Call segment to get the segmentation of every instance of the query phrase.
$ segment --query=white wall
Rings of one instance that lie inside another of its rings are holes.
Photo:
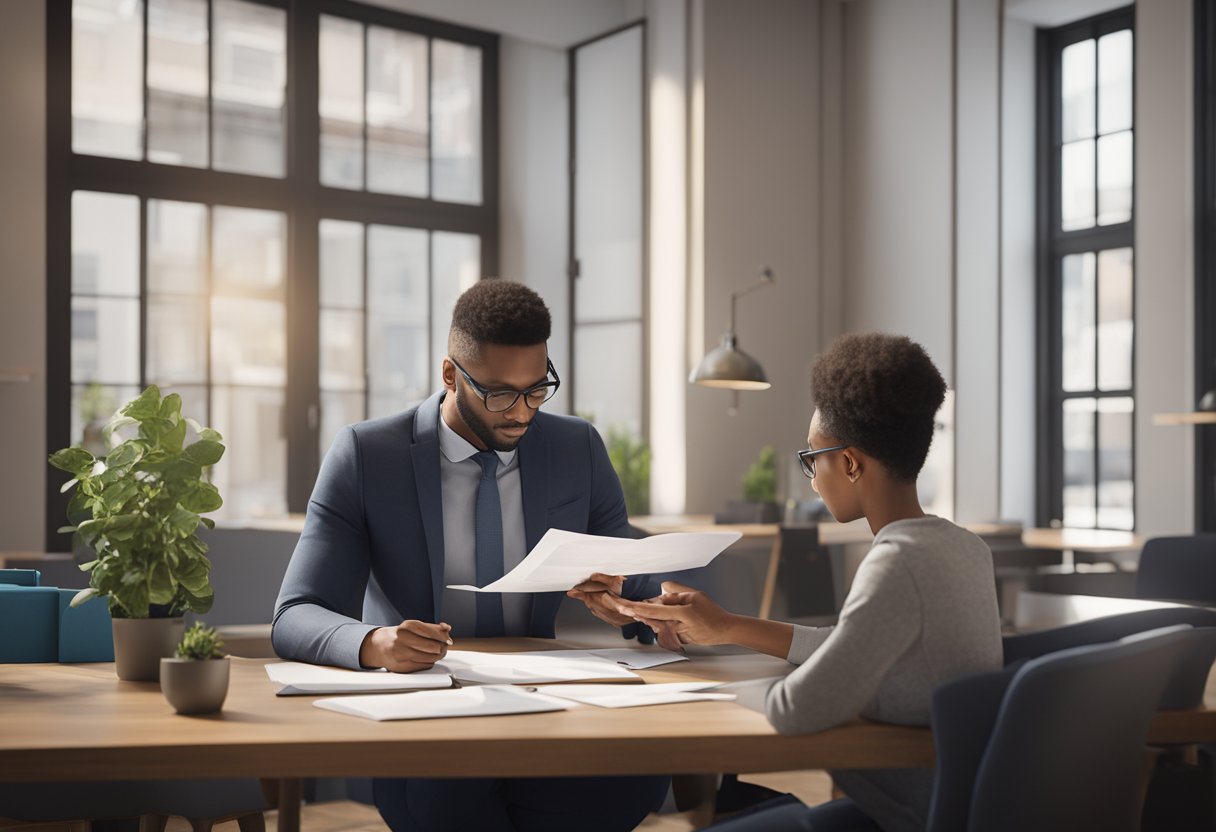
[[[954,386],[952,241],[951,0],[857,0],[844,6],[844,257],[846,330],[854,332],[885,331],[903,334],[923,344],[950,384]]]
[[[999,0],[969,0],[956,6],[954,186],[955,192],[955,446],[955,519],[961,523],[995,519],[999,513],[1001,412],[1000,365],[1000,90],[1001,20]]]
[[[1187,533],[1194,531],[1194,427],[1153,427],[1152,413],[1188,411],[1194,407],[1193,375],[1194,337],[1193,326],[1194,242],[1192,136],[1193,124],[1193,9],[1190,0],[1154,0],[1137,4],[1136,29],[1135,267],[1136,271],[1135,345],[1137,528],[1142,534]]]
[[[703,320],[704,342],[694,348],[693,361],[716,344],[728,317],[729,293],[755,282],[762,264],[774,268],[778,284],[741,299],[737,324],[740,347],[760,361],[774,387],[768,391],[742,394],[739,414],[728,416],[729,392],[687,386],[687,509],[696,512],[720,510],[726,500],[740,498],[740,478],[765,444],[778,449],[778,489],[785,489],[793,451],[804,446],[811,409],[808,379],[809,365],[820,346],[818,297],[819,293],[819,3],[784,0],[742,4],[728,0],[706,0],[704,7],[703,73],[704,305],[689,312]]]
[[[1035,31],[1033,25],[1007,16],[1003,30],[1001,105],[1001,316],[1000,517],[1035,525],[1036,456],[1035,447],[1036,402],[1035,287],[1036,278],[1035,199]]]
[[[0,296],[0,414],[4,418],[0,436],[0,455],[5,473],[0,478],[0,551],[41,551],[44,544],[45,491],[48,466],[45,461],[45,343],[45,211],[45,17],[44,0],[17,0],[4,4],[0,38],[0,112],[5,113],[5,126],[0,132]],[[28,371],[33,378],[27,382],[3,380],[10,371]]]
[[[505,36],[500,42],[500,212],[500,276],[528,284],[542,295],[553,314],[554,324],[549,351],[560,373],[570,369],[569,282],[567,275],[569,213],[567,51],[533,44]],[[568,388],[564,388],[545,408],[557,412],[569,412]]]

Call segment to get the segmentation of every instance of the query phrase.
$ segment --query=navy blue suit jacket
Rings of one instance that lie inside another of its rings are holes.
[[[358,669],[360,647],[367,633],[379,626],[394,626],[407,619],[441,622],[444,579],[444,550],[438,424],[442,392],[401,414],[348,426],[339,433],[325,458],[310,500],[304,529],[287,569],[275,610],[272,635],[274,649],[281,658]],[[538,412],[518,448],[526,542],[529,551],[550,528],[617,537],[631,537],[622,490],[599,434],[585,420]],[[528,636],[554,638],[556,613],[564,593],[535,593]],[[655,596],[659,589],[646,577],[627,580],[623,595],[634,599]]]

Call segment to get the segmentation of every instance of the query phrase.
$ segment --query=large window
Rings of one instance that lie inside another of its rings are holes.
[[[1040,34],[1040,281],[1039,285],[1040,357],[1040,522],[1080,528],[1134,529],[1134,431],[1133,60],[1133,12],[1124,9]]]
[[[304,510],[320,460],[342,424],[400,411],[435,391],[452,305],[460,291],[497,269],[497,39],[491,35],[340,0],[73,0],[69,16],[58,3],[48,10],[48,443],[52,449],[79,441],[101,452],[100,426],[115,407],[152,382],[182,395],[185,411],[223,432],[230,450],[213,474],[225,500],[221,520],[272,517]],[[61,525],[63,500],[49,488],[48,529]],[[66,542],[49,533],[52,547]]]

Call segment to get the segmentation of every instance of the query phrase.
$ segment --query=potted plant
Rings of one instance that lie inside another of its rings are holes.
[[[229,684],[229,659],[219,651],[223,643],[215,629],[197,621],[191,628],[185,631],[176,649],[176,657],[160,658],[160,684],[165,697],[178,714],[200,714],[220,711],[226,698]]]
[[[207,613],[213,601],[206,544],[195,534],[200,523],[211,528],[214,521],[200,516],[223,505],[219,492],[203,473],[221,459],[224,449],[219,433],[181,416],[181,399],[176,393],[161,397],[158,387],[152,385],[118,411],[103,431],[110,451],[102,458],[76,445],[50,455],[50,464],[74,476],[62,490],[75,489],[68,504],[69,525],[59,531],[72,533],[96,555],[79,568],[90,573],[90,587],[76,595],[73,607],[96,595],[107,597],[112,618],[117,675],[122,680],[157,681],[160,658],[171,655],[183,631],[183,612]],[[197,440],[185,446],[187,426],[196,432]],[[119,434],[134,430],[136,434],[122,441]]]
[[[725,511],[715,515],[715,521],[719,523],[777,523],[781,515],[776,500],[776,470],[775,451],[772,446],[765,446],[761,451],[757,461],[750,466],[742,480],[742,501],[729,501]]]
[[[606,445],[611,464],[620,480],[626,504],[628,516],[647,515],[650,510],[650,474],[651,452],[649,445],[644,439],[637,438],[629,431],[621,426],[609,429]]]

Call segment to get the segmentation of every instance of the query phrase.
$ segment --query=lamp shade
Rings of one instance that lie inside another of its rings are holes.
[[[736,336],[731,332],[727,332],[723,337],[720,345],[706,354],[690,376],[689,381],[700,385],[714,388],[738,390],[763,390],[772,387],[763,369],[755,359],[738,348]]]

